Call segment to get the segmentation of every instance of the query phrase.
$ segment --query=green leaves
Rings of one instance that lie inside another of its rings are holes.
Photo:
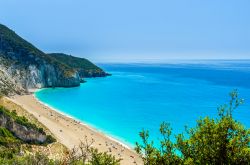
[[[170,140],[171,132],[170,126],[166,123],[162,123],[160,127],[160,132],[162,136],[160,140],[160,147],[159,149],[154,146],[154,142],[148,142],[149,136],[148,130],[140,132],[140,136],[142,139],[142,144],[136,143],[136,150],[141,156],[143,158],[144,164],[151,165],[158,164],[156,165],[179,164],[248,164],[250,161],[250,129],[246,129],[243,125],[233,119],[232,115],[234,110],[243,103],[243,99],[239,99],[237,90],[233,90],[230,94],[231,99],[227,105],[224,105],[218,108],[218,118],[214,119],[207,117],[197,120],[197,124],[195,128],[186,129],[187,138],[182,134],[177,135],[175,143]]]
[[[156,150],[153,146],[153,142],[149,142],[149,132],[144,130],[142,130],[139,134],[142,140],[142,144],[136,143],[136,149],[135,147],[136,152],[142,155],[146,155],[142,157],[144,162],[145,162],[146,165],[152,164],[156,164],[153,162],[155,161],[154,158],[156,154]]]
[[[86,77],[93,77],[106,76],[107,74],[100,68],[88,60],[84,58],[75,57],[70,55],[68,55],[61,53],[52,53],[50,54],[46,54],[49,56],[52,58],[53,58],[66,67],[76,70],[81,78]]]
[[[120,160],[116,159],[115,157],[111,155],[106,152],[98,152],[98,150],[96,149],[91,148],[90,154],[91,152],[91,158],[89,162],[87,162],[91,165],[118,165],[120,164]]]

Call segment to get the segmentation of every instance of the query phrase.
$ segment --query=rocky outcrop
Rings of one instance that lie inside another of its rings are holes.
[[[71,68],[72,68],[78,72],[80,78],[84,78],[99,77],[103,77],[111,75],[105,72],[105,71],[88,60],[84,58],[75,57],[73,56],[62,53],[52,53],[50,54],[46,54],[48,55],[54,58],[55,58],[62,63],[67,66]]]
[[[5,68],[2,68],[0,64],[0,90],[1,94],[6,95],[20,94],[25,92],[25,90],[20,84],[16,82],[16,80],[9,75]],[[0,59],[2,62],[1,58]]]
[[[84,78],[85,77],[91,78],[96,77],[104,77],[112,75],[103,71],[95,70],[87,70],[87,71],[83,69],[80,68],[76,71],[78,71],[80,77]]]
[[[2,88],[10,89],[10,93],[22,93],[27,92],[31,89],[37,88],[52,87],[68,87],[79,86],[80,82],[80,80],[79,76],[77,72],[73,72],[68,75],[68,76],[63,74],[65,74],[63,70],[45,61],[41,61],[41,63],[34,63],[24,64],[22,63],[22,59],[19,59],[18,62],[9,62],[6,66],[5,64],[1,62],[0,65],[0,85],[2,82]],[[3,61],[7,59],[2,56],[0,56],[1,61]],[[8,61],[12,61],[9,58]]]
[[[54,87],[70,87],[79,86],[82,79],[79,75],[79,73],[76,69],[69,66],[60,61],[55,58],[48,55],[41,51],[31,44],[20,37],[13,31],[9,29],[5,26],[0,24],[0,86],[1,84],[0,91],[2,93],[6,93],[6,89],[9,89],[9,93],[22,93],[27,92],[31,89],[35,88]]]
[[[79,86],[80,82],[80,79],[78,73],[76,72],[71,73],[71,75],[69,76],[64,75],[63,71],[56,67],[50,64],[46,63],[45,64],[36,66],[37,65],[29,65],[26,70],[25,75],[26,76],[19,76],[20,80],[21,83],[22,81],[22,86],[25,86],[26,89],[38,88],[51,87],[70,87]],[[23,79],[24,77],[24,81]]]
[[[46,134],[42,132],[39,132],[39,131],[32,128],[27,128],[27,127],[17,123],[10,117],[6,115],[2,114],[0,116],[0,126],[5,128],[7,129],[15,135],[13,136],[15,136],[22,140],[22,141],[36,143],[45,143],[45,142],[47,138]]]
[[[5,26],[0,24],[0,93],[6,94],[14,94],[16,93],[21,94],[27,92],[31,89],[37,88],[52,87],[72,87],[79,86],[81,82],[84,82],[83,78],[88,77],[103,77],[109,75],[100,68],[95,65],[88,60],[83,58],[75,57],[68,55],[60,53],[47,54],[38,49],[30,43],[25,40],[16,34],[16,33]]]

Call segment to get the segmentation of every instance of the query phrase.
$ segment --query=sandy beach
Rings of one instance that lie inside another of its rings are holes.
[[[143,164],[141,158],[136,154],[134,150],[113,139],[109,137],[103,133],[98,131],[83,123],[65,115],[56,111],[40,102],[31,94],[30,95],[16,96],[8,99],[21,106],[30,113],[32,114],[54,134],[58,141],[70,149],[74,147],[79,145],[81,141],[85,141],[85,137],[89,142],[93,140],[94,142],[92,146],[103,152],[107,152],[113,155],[117,158],[121,158],[121,165],[129,165],[136,164],[138,165]]]

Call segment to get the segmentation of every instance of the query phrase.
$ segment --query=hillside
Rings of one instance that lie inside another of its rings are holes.
[[[94,165],[98,164],[101,165],[119,165],[120,160],[111,155],[106,152],[99,152],[96,148],[90,147],[93,145],[85,141],[83,144],[83,142],[73,148],[68,148],[59,142],[60,140],[55,141],[53,137],[57,137],[46,127],[40,122],[38,118],[34,115],[30,113],[20,105],[14,103],[12,99],[5,97],[0,97],[0,164],[9,165],[76,165],[80,165],[85,164]],[[21,129],[14,129],[18,127]],[[25,136],[19,136],[21,135],[27,135]]]
[[[82,77],[91,77],[106,76],[105,72],[87,60],[79,58],[75,58],[72,56],[60,55],[56,54],[56,55],[47,54],[37,48],[36,47],[19,36],[13,31],[7,27],[0,24],[0,93],[7,95],[27,93],[29,90],[38,88],[51,87],[70,87],[79,86],[81,81],[82,81]],[[67,62],[63,61],[67,59]]]
[[[70,68],[73,68],[78,71],[79,75],[81,78],[88,77],[103,77],[108,75],[110,74],[105,73],[102,69],[95,65],[91,62],[88,60],[84,58],[75,57],[73,56],[61,53],[52,53],[48,55],[54,58],[64,64]]]
[[[16,104],[15,106],[14,104],[9,102],[4,98],[0,98],[0,163],[3,164],[2,160],[6,160],[11,159],[18,156],[21,156],[20,153],[31,152],[33,152],[35,148],[38,149],[47,148],[46,146],[49,144],[53,145],[57,145],[54,138],[46,133],[44,127],[39,127],[35,124],[29,121],[26,117],[22,116],[20,116],[16,113],[20,113],[20,109]],[[11,106],[9,105],[14,106],[15,109],[8,109],[4,106]],[[17,108],[19,111],[16,111]],[[46,132],[48,132],[47,129]]]
[[[29,122],[27,118],[23,116],[18,116],[16,112],[17,111],[14,111],[10,112],[9,110],[2,106],[0,106],[0,144],[5,145],[7,145],[9,139],[11,143],[15,142],[19,142],[35,144],[40,144],[51,143],[55,141],[53,137],[49,135],[46,135],[46,134],[42,128],[38,128],[35,124]]]
[[[31,161],[40,160],[42,163],[44,159],[54,159],[58,160],[63,158],[67,152],[67,148],[60,143],[55,141],[54,134],[52,138],[52,133],[33,116],[20,106],[14,103],[8,99],[4,97],[0,97],[0,164],[8,164],[12,165],[15,164],[37,164],[35,163],[29,163],[26,161]],[[14,129],[18,127],[20,129]]]

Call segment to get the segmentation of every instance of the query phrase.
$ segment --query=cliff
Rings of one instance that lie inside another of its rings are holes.
[[[14,135],[20,139],[27,142],[33,142],[42,143],[46,141],[46,135],[38,132],[33,129],[27,129],[26,127],[15,122],[14,121],[14,120],[4,115],[1,115],[0,118],[0,126],[5,128],[11,132],[13,132]]]
[[[83,58],[76,57],[62,53],[50,53],[52,54],[47,54],[50,56],[57,59],[57,60],[71,68],[74,68],[79,74],[80,78],[89,77],[103,77],[111,75],[105,72],[99,67],[95,65],[87,59]]]
[[[0,106],[0,128],[4,128],[7,130],[17,138],[26,143],[33,143],[37,144],[37,143],[41,144],[43,143],[52,142],[53,141],[51,137],[52,136],[47,136],[43,130],[44,129],[39,128],[34,124],[30,123],[25,117],[16,116],[18,115],[14,112],[15,111],[11,112],[3,107]]]
[[[5,26],[0,24],[0,93],[7,94],[21,94],[27,92],[31,89],[37,88],[52,87],[70,87],[79,86],[82,79],[82,77],[87,77],[91,75],[100,76],[105,76],[105,72],[100,69],[96,72],[96,66],[90,62],[88,64],[92,64],[92,68],[91,68],[86,72],[91,73],[101,73],[99,74],[85,74],[85,68],[81,65],[82,69],[73,67],[73,65],[78,61],[76,60],[70,64],[68,64],[61,58],[57,59],[58,57],[43,52],[16,34],[16,33]],[[69,57],[73,58],[72,56]]]

